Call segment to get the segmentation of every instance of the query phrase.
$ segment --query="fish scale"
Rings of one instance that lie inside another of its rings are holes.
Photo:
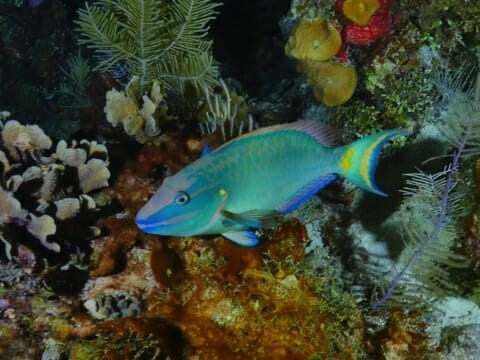
[[[242,192],[229,192],[229,200],[225,206],[227,210],[234,212],[243,212],[251,209],[253,203],[257,210],[274,210],[281,203],[285,202],[291,197],[302,187],[329,171],[324,164],[329,164],[330,161],[321,163],[317,160],[321,157],[332,156],[332,152],[307,134],[296,131],[284,131],[271,134],[266,138],[262,136],[250,138],[248,144],[226,148],[221,155],[226,163],[224,169],[216,173],[214,177],[220,177],[220,172],[225,171],[223,178],[226,189],[241,188]]]

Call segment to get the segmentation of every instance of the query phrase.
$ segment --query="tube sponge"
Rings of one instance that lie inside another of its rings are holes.
[[[363,26],[367,25],[371,18],[373,14],[377,11],[380,6],[379,0],[344,0],[342,7],[342,11],[345,16],[359,26]]]
[[[341,36],[338,30],[328,21],[324,19],[318,19],[312,20],[306,19],[302,19],[295,27],[286,45],[285,50],[286,54],[295,58],[304,60],[305,59],[320,61],[325,61],[337,54],[342,44]]]
[[[306,75],[308,81],[313,87],[315,98],[328,106],[335,106],[343,103],[350,99],[355,89],[357,82],[357,77],[354,67],[337,62],[325,62],[304,60],[298,63],[297,69]]]

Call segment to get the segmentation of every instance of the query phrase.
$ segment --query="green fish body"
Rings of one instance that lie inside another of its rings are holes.
[[[288,124],[266,127],[237,138],[206,154],[174,175],[165,179],[163,184],[137,215],[136,223],[145,232],[161,235],[178,236],[191,236],[205,234],[220,234],[233,241],[244,246],[255,246],[259,241],[252,230],[271,225],[277,215],[290,212],[310,198],[338,175],[344,176],[358,186],[373,193],[385,195],[374,183],[374,173],[380,152],[384,144],[393,137],[406,134],[401,130],[385,130],[340,147],[333,147],[333,137],[328,129],[318,122],[304,120]]]

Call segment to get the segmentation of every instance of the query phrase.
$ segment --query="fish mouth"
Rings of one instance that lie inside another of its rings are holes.
[[[143,217],[138,214],[135,219],[135,222],[138,227],[143,231],[149,233],[158,233],[162,228],[164,224],[164,221],[155,222],[151,222],[153,221],[147,217]]]
[[[135,218],[135,222],[138,227],[143,231],[148,233],[152,233],[154,229],[158,230],[158,227],[161,226],[161,222],[152,222],[152,219],[148,216],[144,216],[144,215],[141,209],[137,214]]]
[[[185,235],[186,231],[168,231],[168,228],[189,220],[199,212],[199,210],[195,210],[187,213],[182,214],[158,221],[153,221],[148,217],[143,217],[140,211],[137,215],[135,221],[138,227],[143,231],[147,233],[151,233],[159,235],[180,236],[191,236],[189,235]]]

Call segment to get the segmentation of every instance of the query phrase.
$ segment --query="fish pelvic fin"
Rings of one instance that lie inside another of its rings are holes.
[[[408,132],[403,130],[384,130],[357,140],[350,144],[337,148],[338,154],[337,164],[338,168],[337,173],[346,178],[360,188],[379,195],[388,196],[375,184],[375,172],[380,154],[383,147],[389,140],[397,136],[403,136],[408,135]]]
[[[241,246],[246,247],[252,247],[258,245],[259,241],[259,240],[255,234],[252,230],[246,230],[248,229],[244,230],[226,232],[222,233],[223,236],[233,242]]]

